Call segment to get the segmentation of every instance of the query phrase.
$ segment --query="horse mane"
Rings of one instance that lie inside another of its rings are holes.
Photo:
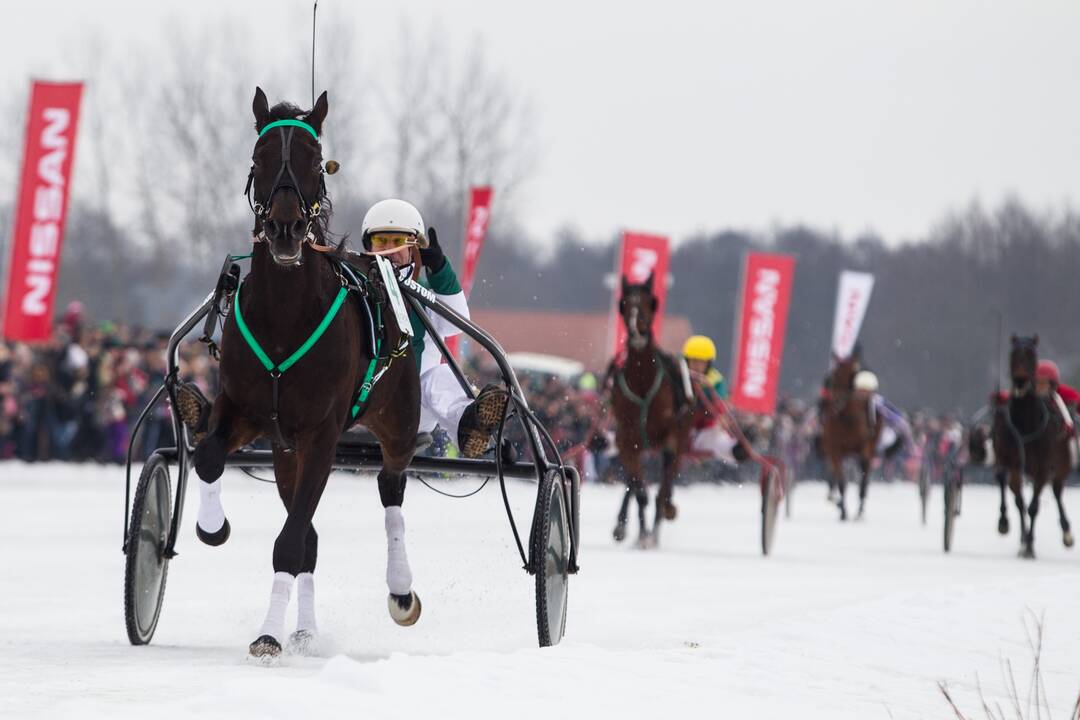
[[[330,254],[339,258],[344,256],[348,234],[339,235],[329,229],[329,222],[333,212],[333,204],[323,184],[322,192],[316,199],[319,203],[321,211],[313,223],[313,232],[318,243],[329,246],[331,238],[340,238]],[[310,114],[311,110],[304,110],[291,102],[281,101],[269,109],[270,122],[288,119],[299,119],[304,120]]]

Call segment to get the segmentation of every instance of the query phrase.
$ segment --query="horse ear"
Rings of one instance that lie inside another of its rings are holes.
[[[650,272],[649,276],[647,278],[644,283],[646,287],[650,293],[653,291],[654,273]]]
[[[252,108],[255,119],[255,128],[258,133],[270,122],[270,116],[268,102],[266,95],[260,87],[256,87],[255,95],[253,101]]]
[[[1039,337],[1037,333],[1033,336],[1032,342],[1033,346],[1037,348],[1039,341]]]
[[[652,312],[656,312],[658,308],[658,298],[651,296],[650,303]]]
[[[628,290],[629,285],[628,280],[626,275],[621,275],[621,286],[622,294],[626,294]]]
[[[1011,334],[1010,337],[1010,343],[1014,345],[1017,343],[1018,338],[1016,334]]]
[[[319,97],[310,113],[307,115],[306,122],[314,128],[317,134],[322,134],[322,125],[326,117],[328,110],[328,100],[327,93],[325,90]]]

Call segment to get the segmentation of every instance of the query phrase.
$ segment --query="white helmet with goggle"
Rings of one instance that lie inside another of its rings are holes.
[[[386,199],[375,204],[367,211],[362,224],[362,240],[365,250],[373,252],[393,251],[408,245],[418,245],[426,248],[427,241],[423,219],[417,208],[408,202],[398,199]]]

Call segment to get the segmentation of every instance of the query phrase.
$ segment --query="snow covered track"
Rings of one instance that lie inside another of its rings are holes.
[[[445,718],[666,717],[685,710],[697,717],[950,718],[934,682],[945,679],[962,708],[978,716],[973,681],[977,671],[989,698],[1003,696],[999,658],[1011,658],[1024,694],[1030,657],[1022,623],[1026,607],[1047,614],[1043,677],[1058,717],[1064,717],[1080,689],[1080,554],[1062,548],[1057,532],[1040,535],[1035,562],[1017,560],[1018,537],[996,535],[997,489],[968,486],[951,556],[941,552],[941,490],[934,487],[928,526],[920,528],[917,490],[912,485],[871,486],[865,522],[840,525],[820,483],[797,487],[793,521],[781,519],[772,557],[761,558],[758,488],[677,488],[680,518],[668,526],[659,551],[641,552],[611,543],[610,532],[622,488],[582,488],[582,572],[571,583],[566,637],[558,647],[537,650],[532,579],[522,573],[495,486],[466,501],[448,501],[411,482],[406,495],[412,571],[424,589],[424,616],[414,628],[399,628],[386,617],[383,514],[374,482],[343,473],[332,477],[316,518],[319,533],[319,657],[285,656],[275,669],[243,662],[271,573],[270,548],[284,514],[274,490],[230,470],[223,478],[223,501],[229,509],[233,537],[224,547],[208,548],[194,538],[195,512],[188,512],[169,576],[161,619],[151,646],[129,646],[122,616],[121,469],[90,466],[0,464],[0,542],[6,567],[0,582],[0,717],[283,717]],[[508,483],[515,512],[527,517],[535,501],[535,485]],[[1065,503],[1076,514],[1080,496],[1071,488]]]

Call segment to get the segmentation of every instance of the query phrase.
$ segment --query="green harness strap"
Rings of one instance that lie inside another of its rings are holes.
[[[625,373],[620,371],[616,373],[616,380],[620,390],[626,397],[639,406],[640,410],[640,427],[642,438],[642,450],[647,449],[649,445],[647,433],[647,427],[648,411],[651,403],[661,388],[664,374],[662,366],[660,366],[652,384],[644,398],[640,397],[630,389],[625,379]]]
[[[276,373],[280,375],[289,369],[307,353],[322,336],[340,309],[348,293],[346,286],[341,288],[323,319],[314,331],[302,345],[285,360],[275,366],[273,362],[254,337],[243,318],[241,312],[240,291],[242,285],[237,290],[237,296],[235,304],[235,315],[238,328],[248,345],[267,371],[272,374]]]

